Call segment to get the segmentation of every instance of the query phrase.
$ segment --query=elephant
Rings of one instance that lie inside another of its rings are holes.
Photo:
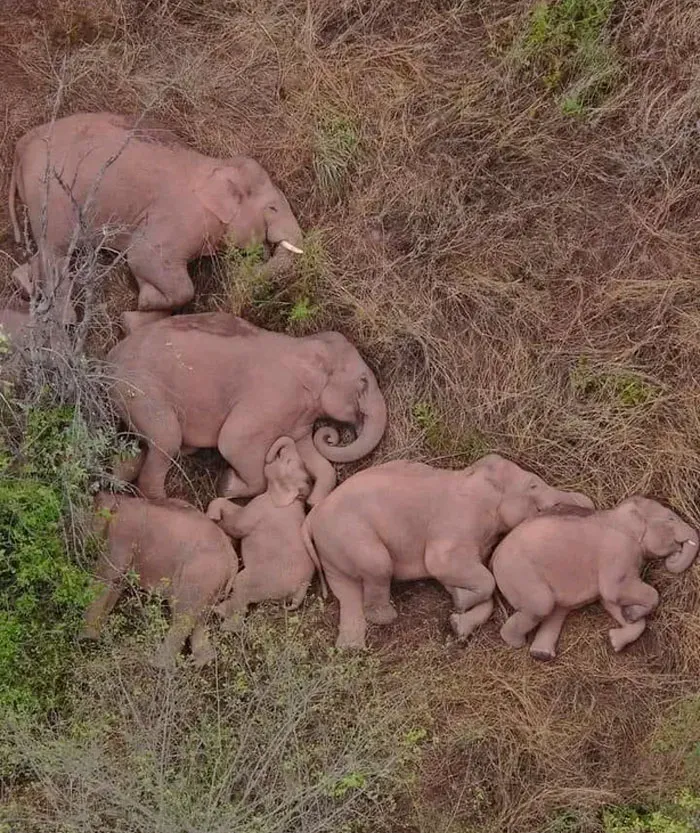
[[[464,470],[443,470],[418,462],[399,460],[363,470],[349,478],[307,515],[302,531],[308,551],[340,603],[340,621],[336,647],[363,648],[367,623],[390,624],[397,615],[390,598],[391,578],[399,580],[437,579],[451,594],[456,611],[450,617],[451,628],[461,642],[492,615],[495,581],[484,563],[500,536],[537,512],[568,503],[592,508],[592,501],[582,494],[554,489],[539,477],[497,454],[488,454]]]
[[[151,662],[155,667],[171,668],[189,636],[194,664],[199,668],[215,659],[216,654],[209,640],[204,621],[208,610],[230,593],[238,570],[238,559],[230,539],[214,522],[185,501],[172,499],[149,501],[136,497],[99,492],[95,500],[94,532],[108,539],[107,551],[99,558],[96,573],[103,588],[85,612],[82,639],[97,639],[104,622],[122,594],[124,576],[132,569],[137,573],[142,588],[162,591],[169,603],[172,616],[171,627]]]
[[[301,535],[301,529],[305,516],[305,502],[311,488],[308,474],[292,439],[284,436],[275,442],[266,456],[264,473],[267,483],[267,492],[256,497],[243,508],[224,498],[216,498],[210,503],[206,515],[220,526],[230,537],[241,540],[241,552],[244,568],[236,578],[231,595],[215,609],[223,620],[222,630],[234,631],[239,629],[249,604],[271,599],[291,600],[287,609],[294,610],[302,604],[315,572],[315,567],[306,550]]]
[[[610,643],[616,653],[638,638],[646,628],[645,619],[658,605],[659,593],[639,578],[644,560],[666,558],[665,567],[675,574],[686,570],[697,556],[699,533],[659,502],[635,495],[612,509],[573,514],[543,515],[523,522],[505,537],[494,551],[492,569],[499,590],[515,610],[502,627],[501,636],[510,647],[523,647],[529,632],[537,628],[529,653],[539,660],[552,660],[556,655],[556,645],[565,620],[570,611],[599,600],[619,626],[609,631]]]
[[[38,285],[56,302],[64,324],[75,320],[70,283],[66,275],[68,258],[76,243],[76,229],[100,241],[101,247],[124,253],[139,289],[138,310],[162,316],[192,300],[195,291],[186,266],[189,260],[214,253],[222,240],[241,248],[266,242],[277,249],[262,271],[270,277],[287,267],[292,253],[301,253],[302,232],[285,196],[256,161],[244,156],[221,159],[205,156],[185,145],[173,133],[151,121],[104,112],[78,113],[32,129],[17,142],[10,184],[9,207],[16,243],[21,239],[15,204],[16,192],[26,206],[37,253],[13,272],[14,279],[29,293]]]
[[[107,356],[115,381],[110,393],[121,418],[148,443],[145,452],[131,473],[143,495],[152,498],[165,497],[165,478],[172,459],[182,448],[185,453],[200,448],[217,448],[230,466],[219,484],[219,497],[252,497],[265,491],[264,463],[272,444],[283,435],[294,440],[302,460],[315,481],[308,501],[312,506],[333,489],[337,478],[331,462],[353,462],[370,453],[382,439],[387,419],[385,402],[375,377],[352,344],[337,332],[323,332],[301,338],[264,330],[225,312],[174,316],[139,327],[116,345]],[[313,434],[314,422],[321,417],[353,425],[358,436],[347,446],[338,446],[338,432],[331,426],[321,427]]]

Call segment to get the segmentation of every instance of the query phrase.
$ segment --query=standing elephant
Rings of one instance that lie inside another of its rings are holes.
[[[636,496],[623,501],[615,509],[575,514],[546,515],[526,521],[508,535],[495,550],[492,567],[498,588],[516,611],[501,628],[502,639],[513,648],[524,645],[528,633],[538,627],[529,653],[537,659],[548,660],[555,657],[557,642],[566,617],[571,610],[599,600],[620,627],[608,631],[612,646],[617,652],[639,637],[645,629],[645,618],[658,605],[658,592],[639,578],[644,559],[666,558],[665,566],[673,573],[688,569],[698,552],[698,533],[674,513],[655,501]]]
[[[265,491],[264,463],[269,449],[281,435],[294,439],[305,466],[316,482],[308,501],[313,506],[335,486],[335,471],[329,461],[346,462],[357,460],[371,452],[382,438],[386,424],[386,405],[374,375],[355,349],[341,334],[332,331],[299,338],[264,330],[224,312],[175,316],[140,327],[113,348],[108,356],[116,381],[110,395],[124,421],[148,442],[137,484],[146,497],[164,497],[165,478],[172,459],[181,449],[217,448],[230,466],[219,486],[221,497],[250,497]],[[357,436],[353,443],[343,447],[336,446],[337,432],[330,425],[312,434],[315,421],[323,417],[354,426]]]
[[[537,476],[496,454],[490,454],[463,471],[442,470],[420,463],[401,460],[367,469],[349,478],[308,515],[302,531],[310,553],[341,605],[337,647],[364,647],[367,621],[381,625],[393,621],[397,614],[390,600],[390,581],[435,578],[451,593],[456,611],[449,620],[456,636],[463,640],[492,614],[495,581],[484,563],[500,536],[527,518],[556,505],[571,503],[589,508],[594,504],[584,495],[555,489]]]
[[[10,185],[9,204],[16,242],[20,243],[20,231],[15,212],[15,192],[28,208],[29,220],[38,252],[31,260],[16,269],[13,277],[28,291],[38,282],[56,300],[64,322],[73,320],[66,259],[75,243],[76,228],[103,240],[102,246],[124,253],[139,287],[138,310],[168,312],[189,302],[195,294],[186,264],[197,256],[213,254],[223,239],[240,248],[264,242],[277,247],[266,268],[269,275],[286,265],[290,252],[300,252],[301,230],[285,197],[258,163],[244,156],[222,159],[207,157],[182,144],[173,133],[143,120],[107,113],[79,113],[33,129],[17,142]],[[104,237],[106,228],[114,229],[109,237]]]
[[[180,500],[147,501],[139,498],[102,492],[96,496],[95,532],[107,535],[107,550],[101,556],[97,566],[97,577],[104,587],[86,611],[82,638],[96,639],[105,620],[119,599],[126,574],[133,569],[137,573],[142,589],[161,590],[170,604],[172,625],[152,662],[156,667],[172,667],[189,636],[192,654],[196,666],[202,666],[215,658],[215,652],[209,641],[204,621],[212,606],[229,594],[238,570],[238,559],[230,540],[216,524],[192,506]]]

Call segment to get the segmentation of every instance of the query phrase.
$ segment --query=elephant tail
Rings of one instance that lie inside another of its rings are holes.
[[[15,243],[21,244],[21,235],[19,225],[16,214],[16,206],[15,202],[16,198],[17,180],[17,160],[15,159],[13,163],[9,187],[8,202],[8,210],[14,234]]]
[[[320,581],[322,598],[326,599],[328,595],[327,585],[323,569],[314,545],[312,536],[310,523],[314,510],[313,508],[307,516],[302,524],[301,533],[303,542],[308,554],[318,573]]]

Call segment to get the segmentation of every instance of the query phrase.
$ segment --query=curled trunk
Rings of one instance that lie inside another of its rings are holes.
[[[358,460],[370,453],[379,443],[385,431],[387,419],[386,405],[376,380],[372,377],[365,400],[360,423],[356,428],[357,436],[355,441],[343,447],[337,445],[339,438],[338,432],[333,427],[323,427],[317,430],[314,436],[314,443],[317,449],[327,460],[340,463],[350,462]]]
[[[665,566],[670,572],[679,573],[689,568],[697,555],[700,539],[697,531],[692,529],[692,527],[683,525],[684,527],[681,550],[667,557],[665,561]]]

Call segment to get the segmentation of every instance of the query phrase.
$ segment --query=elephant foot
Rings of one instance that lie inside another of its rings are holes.
[[[556,654],[553,650],[549,650],[542,648],[530,648],[530,655],[535,659],[546,662],[553,660],[556,656]]]
[[[95,626],[90,625],[86,625],[81,630],[78,635],[78,639],[82,641],[95,641],[99,640],[100,636],[99,629]]]
[[[370,623],[380,625],[386,625],[390,624],[396,620],[398,614],[395,607],[391,604],[381,606],[365,607],[364,611],[365,617]]]
[[[335,643],[335,647],[339,649],[352,650],[360,650],[365,648],[366,646],[364,635],[353,633],[344,633],[340,631]]]
[[[516,648],[521,648],[525,645],[526,641],[525,635],[513,631],[509,628],[507,628],[507,622],[500,630],[500,635],[503,640],[509,647]]]
[[[619,628],[614,628],[608,631],[609,640],[613,650],[617,653],[624,649],[629,644],[639,638],[645,629],[646,625],[645,619],[641,619],[633,623]]]
[[[201,668],[213,662],[216,658],[216,652],[213,646],[209,644],[192,652],[193,665],[197,668]]]
[[[628,622],[634,623],[647,615],[649,611],[644,605],[630,605],[622,608],[623,615]]]

